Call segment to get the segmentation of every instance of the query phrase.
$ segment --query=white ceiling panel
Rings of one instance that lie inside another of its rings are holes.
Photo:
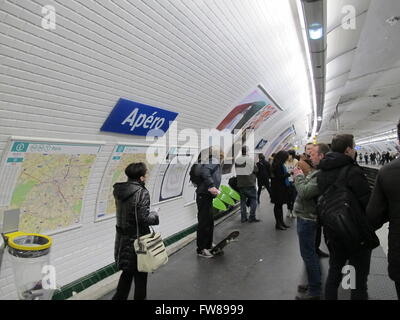
[[[326,78],[328,82],[333,79],[346,73],[350,73],[352,66],[355,53],[355,51],[353,50],[341,55],[327,64],[327,74]]]
[[[347,21],[347,17],[350,11],[354,7],[355,15],[358,16],[367,10],[370,4],[370,0],[327,0],[327,28],[328,32],[332,31],[335,28],[341,26],[344,21]],[[349,9],[348,6],[352,7]],[[356,25],[357,27],[357,20]]]
[[[328,63],[342,55],[356,48],[358,44],[363,25],[365,21],[366,17],[366,13],[357,17],[357,21],[358,27],[354,29],[345,29],[340,27],[333,30],[327,35],[327,61]]]

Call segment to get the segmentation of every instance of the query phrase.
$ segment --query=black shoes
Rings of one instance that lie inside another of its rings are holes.
[[[318,256],[322,258],[326,258],[329,257],[329,254],[326,253],[319,249],[317,249],[316,252]]]
[[[256,222],[261,222],[261,220],[257,219],[249,219],[249,221],[248,219],[249,223]]]
[[[241,219],[241,223],[244,223],[248,221],[247,217],[246,219]]]
[[[280,225],[276,225],[275,228],[277,230],[286,230],[286,228],[284,228],[284,227]]]
[[[290,226],[285,225],[287,224],[282,223],[282,226],[285,228],[290,228]]]

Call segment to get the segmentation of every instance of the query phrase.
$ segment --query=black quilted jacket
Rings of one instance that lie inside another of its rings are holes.
[[[381,228],[384,223],[389,222],[388,249],[388,257],[389,267],[388,265],[389,276],[393,281],[400,282],[400,158],[381,168],[378,174],[373,192],[367,208],[367,215],[374,228],[377,229]]]
[[[139,236],[150,233],[149,225],[158,225],[159,221],[158,216],[154,214],[150,214],[150,196],[148,191],[145,187],[143,183],[137,181],[129,180],[124,183],[116,183],[114,186],[114,195],[116,206],[116,230],[115,249],[114,253],[115,261],[119,270],[133,270],[137,268],[137,262],[136,255],[134,251],[134,241],[137,237],[137,228],[135,216],[135,205],[137,208],[137,214],[139,229]]]

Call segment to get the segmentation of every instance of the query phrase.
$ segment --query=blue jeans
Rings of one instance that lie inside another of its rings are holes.
[[[255,186],[253,187],[245,187],[239,188],[240,192],[241,202],[241,217],[242,221],[247,219],[247,205],[246,207],[247,198],[249,198],[250,202],[250,213],[249,220],[253,220],[256,219],[257,198],[257,191]]]
[[[297,222],[297,231],[299,239],[300,249],[301,255],[304,261],[306,268],[308,278],[309,292],[310,296],[320,296],[321,292],[321,276],[320,263],[319,258],[316,252],[315,243],[317,227],[317,223],[315,221],[307,220],[298,217]]]

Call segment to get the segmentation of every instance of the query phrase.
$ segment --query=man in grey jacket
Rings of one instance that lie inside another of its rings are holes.
[[[256,218],[257,199],[256,180],[256,175],[258,171],[258,168],[255,163],[254,159],[248,156],[248,148],[243,146],[242,151],[242,156],[238,157],[235,162],[235,167],[237,178],[237,185],[239,189],[241,200],[241,222],[243,223],[247,221],[250,222],[259,222],[260,220]],[[248,198],[250,201],[250,214],[248,219],[247,217],[247,208],[246,204]]]
[[[400,191],[400,159],[397,159],[381,168],[378,174],[373,191],[366,210],[368,218],[375,229],[381,228],[384,223],[389,222],[388,249],[388,270],[389,276],[395,283],[398,298],[400,301]],[[398,132],[398,138],[400,143],[400,120],[397,126]]]
[[[300,252],[305,264],[308,278],[308,286],[301,285],[297,288],[300,291],[306,292],[306,294],[296,296],[296,300],[319,300],[321,293],[321,275],[319,258],[316,251],[315,244],[317,229],[317,211],[316,213],[317,198],[320,194],[317,182],[317,177],[318,171],[316,168],[321,160],[325,157],[325,154],[329,151],[329,147],[325,144],[317,144],[311,149],[310,156],[313,167],[310,167],[308,163],[302,160],[298,163],[298,167],[294,168],[294,176],[295,180],[294,184],[298,194],[294,206],[294,211],[297,218],[297,230],[300,248]]]

